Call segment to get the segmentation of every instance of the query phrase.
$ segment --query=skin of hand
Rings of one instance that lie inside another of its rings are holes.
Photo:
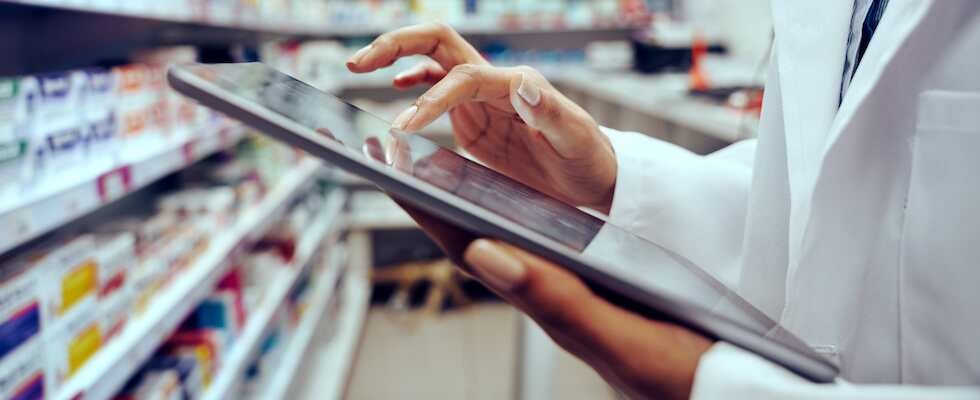
[[[475,277],[508,302],[532,318],[560,346],[588,364],[610,384],[632,399],[689,399],[696,370],[701,356],[713,345],[712,341],[685,328],[673,324],[652,320],[620,308],[597,296],[576,276],[564,268],[511,245],[491,239],[477,239],[475,235],[450,225],[407,203],[396,200],[429,235],[433,237],[454,262],[470,275]]]
[[[471,45],[446,25],[432,24],[404,28],[385,34],[350,58],[347,65],[352,72],[370,72],[390,65],[403,56],[423,54],[436,63],[424,63],[398,75],[393,84],[403,89],[419,84],[434,84],[418,101],[395,120],[394,127],[409,133],[420,129],[444,113],[449,111],[458,144],[490,167],[528,185],[577,206],[588,206],[607,213],[611,204],[616,174],[616,161],[610,144],[593,119],[583,110],[554,89],[540,74],[528,67],[498,68],[490,66]],[[713,344],[710,340],[680,326],[653,320],[619,308],[594,294],[583,281],[564,268],[508,244],[490,239],[480,239],[404,202],[396,200],[456,264],[536,321],[559,345],[593,367],[606,380],[632,399],[689,399],[699,358]]]
[[[534,188],[575,206],[584,206],[608,213],[614,192],[617,166],[611,144],[590,115],[559,92],[536,70],[525,66],[505,68],[492,66],[453,29],[443,24],[425,24],[404,28],[383,34],[371,44],[355,53],[347,63],[347,68],[356,73],[370,72],[390,65],[400,58],[411,55],[427,55],[429,60],[397,75],[392,83],[400,89],[420,84],[434,85],[412,105],[395,119],[394,127],[406,132],[418,131],[446,112],[450,115],[455,137],[461,147],[490,167]]]

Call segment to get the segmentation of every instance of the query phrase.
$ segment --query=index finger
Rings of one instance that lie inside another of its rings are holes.
[[[500,68],[483,65],[464,64],[454,68],[440,81],[419,97],[414,106],[403,112],[394,122],[394,127],[406,132],[415,132],[423,128],[440,116],[457,105],[471,101],[485,101],[506,98],[510,90],[510,82],[515,76],[515,70],[508,68]]]
[[[447,71],[459,64],[473,63],[486,63],[482,56],[453,29],[448,25],[441,23],[427,23],[398,29],[381,35],[368,46],[358,51],[347,63],[348,69],[357,73],[370,72],[390,65],[402,57],[413,55],[425,55],[437,62]]]

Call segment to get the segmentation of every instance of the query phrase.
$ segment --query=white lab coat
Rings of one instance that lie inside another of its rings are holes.
[[[980,0],[892,0],[842,102],[838,104],[852,0],[782,1],[772,4],[775,35],[774,54],[768,77],[758,139],[737,143],[715,154],[701,156],[640,134],[608,131],[620,166],[610,221],[670,248],[705,266],[754,304],[840,366],[845,383],[814,386],[764,360],[728,344],[716,344],[701,360],[695,382],[693,398],[862,398],[980,398],[980,242],[980,71]]]

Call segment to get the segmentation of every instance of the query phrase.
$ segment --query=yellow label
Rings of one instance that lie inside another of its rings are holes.
[[[97,266],[95,262],[88,260],[75,268],[63,277],[61,288],[61,306],[59,313],[64,314],[87,295],[94,293],[97,287]]]
[[[207,345],[199,345],[195,346],[194,353],[198,361],[198,365],[201,366],[202,376],[202,382],[205,388],[209,387],[212,379],[212,355]]]
[[[74,339],[69,343],[68,350],[68,367],[69,365],[68,375],[70,376],[84,365],[87,360],[98,351],[102,344],[102,334],[97,324],[93,324],[84,330]]]

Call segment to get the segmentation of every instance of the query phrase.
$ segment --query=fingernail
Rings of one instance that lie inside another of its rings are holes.
[[[373,45],[374,44],[370,44],[360,49],[351,56],[347,62],[349,64],[356,64],[360,62],[362,58],[366,55]]]
[[[412,69],[410,69],[398,73],[398,75],[395,75],[395,80],[398,81],[409,77],[416,74],[416,70]]]
[[[529,82],[525,74],[521,72],[521,82],[517,89],[518,95],[531,106],[536,106],[539,104],[541,97],[540,89],[535,85]]]
[[[534,113],[529,105],[524,101],[522,97],[518,95],[519,96],[510,96],[510,101],[512,106],[524,122],[529,126],[534,127],[538,126],[535,119]]]
[[[520,261],[489,240],[479,239],[470,244],[464,254],[464,260],[473,268],[475,273],[486,283],[495,289],[502,291],[511,291],[521,284],[526,278],[526,269]]]
[[[414,105],[399,114],[392,123],[392,127],[400,130],[404,130],[408,124],[418,111],[418,107]]]

